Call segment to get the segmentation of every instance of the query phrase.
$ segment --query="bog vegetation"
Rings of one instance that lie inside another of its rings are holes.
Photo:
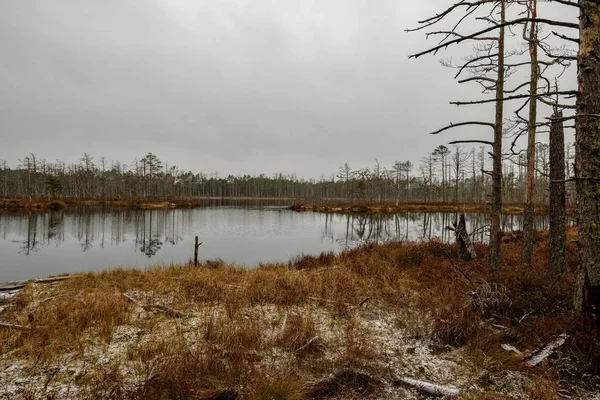
[[[417,390],[401,383],[400,378],[417,378],[460,389],[462,398],[523,398],[554,399],[558,388],[578,399],[593,389],[593,380],[579,378],[600,372],[600,344],[581,316],[571,313],[576,261],[575,244],[568,245],[569,273],[560,279],[547,267],[548,234],[536,234],[537,261],[528,269],[520,267],[520,235],[506,236],[502,272],[491,278],[482,259],[464,263],[455,257],[455,247],[441,242],[370,244],[335,255],[301,256],[285,264],[269,264],[250,270],[211,261],[198,268],[179,266],[146,270],[122,269],[88,274],[58,283],[28,285],[2,313],[3,320],[14,326],[0,330],[1,362],[0,382],[11,396],[27,398],[246,398],[250,399],[353,398],[417,398]],[[507,344],[523,351],[532,351],[564,333],[570,335],[558,353],[534,368],[525,365],[521,356],[500,347]],[[477,253],[486,253],[486,245],[476,244]]]

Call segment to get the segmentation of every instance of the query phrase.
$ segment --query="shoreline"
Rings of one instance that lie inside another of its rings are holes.
[[[286,208],[299,212],[312,212],[350,214],[394,214],[412,212],[468,212],[483,213],[488,212],[488,205],[483,203],[454,203],[450,202],[414,203],[401,203],[397,204],[384,202],[380,203],[348,202],[341,199],[331,199],[324,203],[308,203],[298,202],[298,198],[258,197],[195,197],[191,198],[175,198],[158,200],[136,199],[129,200],[89,199],[37,199],[33,200],[19,199],[0,199],[0,210],[16,211],[20,210],[35,211],[58,211],[71,206],[104,206],[131,209],[155,209],[194,208],[203,206],[198,202],[209,200],[236,201],[286,201],[292,203]],[[503,205],[502,213],[509,215],[523,215],[523,205],[516,203]],[[548,207],[544,204],[535,205],[536,215],[543,215],[548,213]]]
[[[489,212],[489,208],[487,204],[479,203],[399,203],[398,205],[391,203],[377,203],[373,204],[363,203],[314,204],[296,203],[287,208],[294,211],[303,212],[338,213],[343,214],[393,214],[413,212],[462,212],[485,213]],[[503,206],[502,210],[502,214],[513,215],[523,215],[523,204],[508,204]],[[541,204],[535,206],[535,215],[544,215],[548,213],[548,206]]]
[[[456,260],[456,247],[438,242],[369,244],[341,252],[299,257],[287,263],[268,264],[255,269],[242,269],[220,261],[204,261],[198,269],[186,264],[140,270],[122,268],[26,283],[20,292],[0,304],[0,380],[11,397],[27,393],[33,398],[102,398],[116,392],[127,398],[226,398],[250,399],[375,398],[421,398],[417,387],[396,382],[426,382],[459,391],[461,398],[553,398],[559,387],[580,399],[600,388],[599,378],[565,378],[564,370],[595,371],[590,355],[600,362],[600,340],[573,315],[569,305],[574,278],[572,271],[556,283],[542,256],[536,258],[531,268],[522,269],[514,255],[522,245],[518,238],[504,244],[503,273],[492,278],[485,268],[486,245],[475,244],[479,258],[467,263]],[[501,347],[504,342],[527,353],[557,338],[568,337],[560,349],[537,367],[526,367],[520,356]],[[541,255],[548,251],[548,232],[536,232],[535,252]],[[570,270],[576,268],[576,245],[570,242],[567,248]],[[531,296],[529,287],[537,287],[536,296]],[[456,273],[458,267],[470,280]]]
[[[181,208],[193,208],[199,206],[191,200],[170,199],[172,200],[107,200],[85,199],[58,199],[54,200],[46,199],[31,200],[17,199],[0,199],[0,210],[19,211],[17,210],[40,211],[59,211],[71,206],[86,206],[90,207],[103,206],[134,209],[158,209]]]

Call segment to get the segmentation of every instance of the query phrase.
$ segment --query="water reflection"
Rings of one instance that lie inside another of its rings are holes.
[[[453,233],[444,229],[458,217],[453,213],[413,213],[393,215],[341,215],[310,213],[298,213],[275,207],[247,203],[245,207],[220,206],[183,210],[126,210],[109,208],[71,207],[59,212],[0,212],[0,281],[67,272],[108,268],[120,265],[143,267],[158,263],[188,262],[193,250],[193,237],[198,234],[204,243],[200,252],[202,258],[211,259],[220,257],[227,261],[253,266],[260,262],[285,261],[300,253],[314,254],[324,251],[336,251],[368,241],[379,242],[390,240],[422,240],[436,237],[445,242],[453,241]],[[482,214],[466,214],[467,227],[476,241],[487,241],[489,226],[488,216]],[[502,216],[502,226],[505,231],[522,229],[522,216]],[[548,229],[548,217],[537,217],[535,229]]]
[[[401,240],[405,241],[424,240],[436,238],[444,242],[454,242],[454,233],[445,228],[457,220],[459,213],[408,213],[392,215],[340,215],[328,214],[324,216],[325,224],[323,238],[328,238],[332,241],[336,241],[346,246],[351,246],[357,243],[369,241],[378,243],[389,240]],[[489,215],[476,213],[466,215],[467,228],[474,241],[487,242],[489,235]],[[503,231],[523,230],[523,216],[503,215],[501,221]],[[547,230],[549,226],[549,220],[547,216],[540,216],[535,218],[535,230]],[[335,227],[341,224],[345,225],[345,233],[343,237],[335,237]]]

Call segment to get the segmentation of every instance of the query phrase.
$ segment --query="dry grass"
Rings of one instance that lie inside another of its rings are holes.
[[[369,244],[334,255],[301,256],[286,265],[267,265],[251,270],[228,266],[221,262],[206,263],[200,267],[177,266],[145,270],[121,269],[89,274],[51,285],[31,285],[25,288],[0,316],[2,321],[30,327],[22,330],[0,330],[1,365],[20,363],[42,367],[38,372],[27,371],[28,377],[49,381],[44,387],[20,388],[35,398],[43,398],[62,384],[78,388],[78,396],[86,398],[216,398],[287,399],[334,397],[344,388],[344,398],[386,397],[394,376],[403,375],[478,388],[478,398],[510,398],[507,382],[517,382],[511,376],[523,377],[515,389],[527,398],[555,398],[559,378],[600,372],[600,340],[569,308],[575,282],[571,273],[558,279],[546,269],[547,234],[536,235],[535,264],[528,268],[519,267],[520,239],[517,235],[504,243],[503,270],[496,278],[487,275],[484,258],[466,264],[446,256],[455,254],[455,247],[438,242]],[[501,343],[509,343],[524,351],[533,350],[561,332],[571,336],[557,356],[539,368],[525,368],[514,355],[499,348]],[[574,246],[569,244],[569,266],[574,269],[576,259]],[[123,292],[141,304],[161,306],[146,309],[125,299]],[[485,245],[477,245],[477,254],[486,254]],[[52,375],[47,371],[59,365],[59,372]],[[10,379],[0,372],[0,384]],[[458,269],[470,278],[464,279]]]
[[[302,212],[309,211],[331,213],[342,213],[346,214],[350,213],[363,214],[367,213],[376,214],[393,214],[411,212],[489,212],[489,208],[485,203],[475,202],[463,202],[459,203],[449,202],[407,203],[394,204],[396,203],[369,203],[365,202],[341,203],[313,204],[296,203],[288,207],[292,210]],[[502,213],[517,215],[523,213],[523,204],[505,204],[502,209]],[[546,214],[548,210],[547,204],[539,204],[535,206],[536,213],[541,214]]]
[[[69,206],[77,205],[78,206],[108,206],[124,208],[146,209],[169,208],[189,208],[196,207],[198,202],[188,199],[170,199],[169,201],[161,200],[134,199],[128,200],[105,199],[101,200],[95,199],[84,199],[66,198],[61,200],[41,199],[30,200],[24,199],[0,199],[0,209],[15,210],[31,210],[36,211],[61,210]]]

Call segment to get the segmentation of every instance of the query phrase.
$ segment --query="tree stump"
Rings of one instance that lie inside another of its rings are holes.
[[[458,245],[458,255],[461,260],[469,261],[476,258],[476,253],[472,242],[466,228],[465,215],[461,214],[458,222],[453,222],[456,241]]]

